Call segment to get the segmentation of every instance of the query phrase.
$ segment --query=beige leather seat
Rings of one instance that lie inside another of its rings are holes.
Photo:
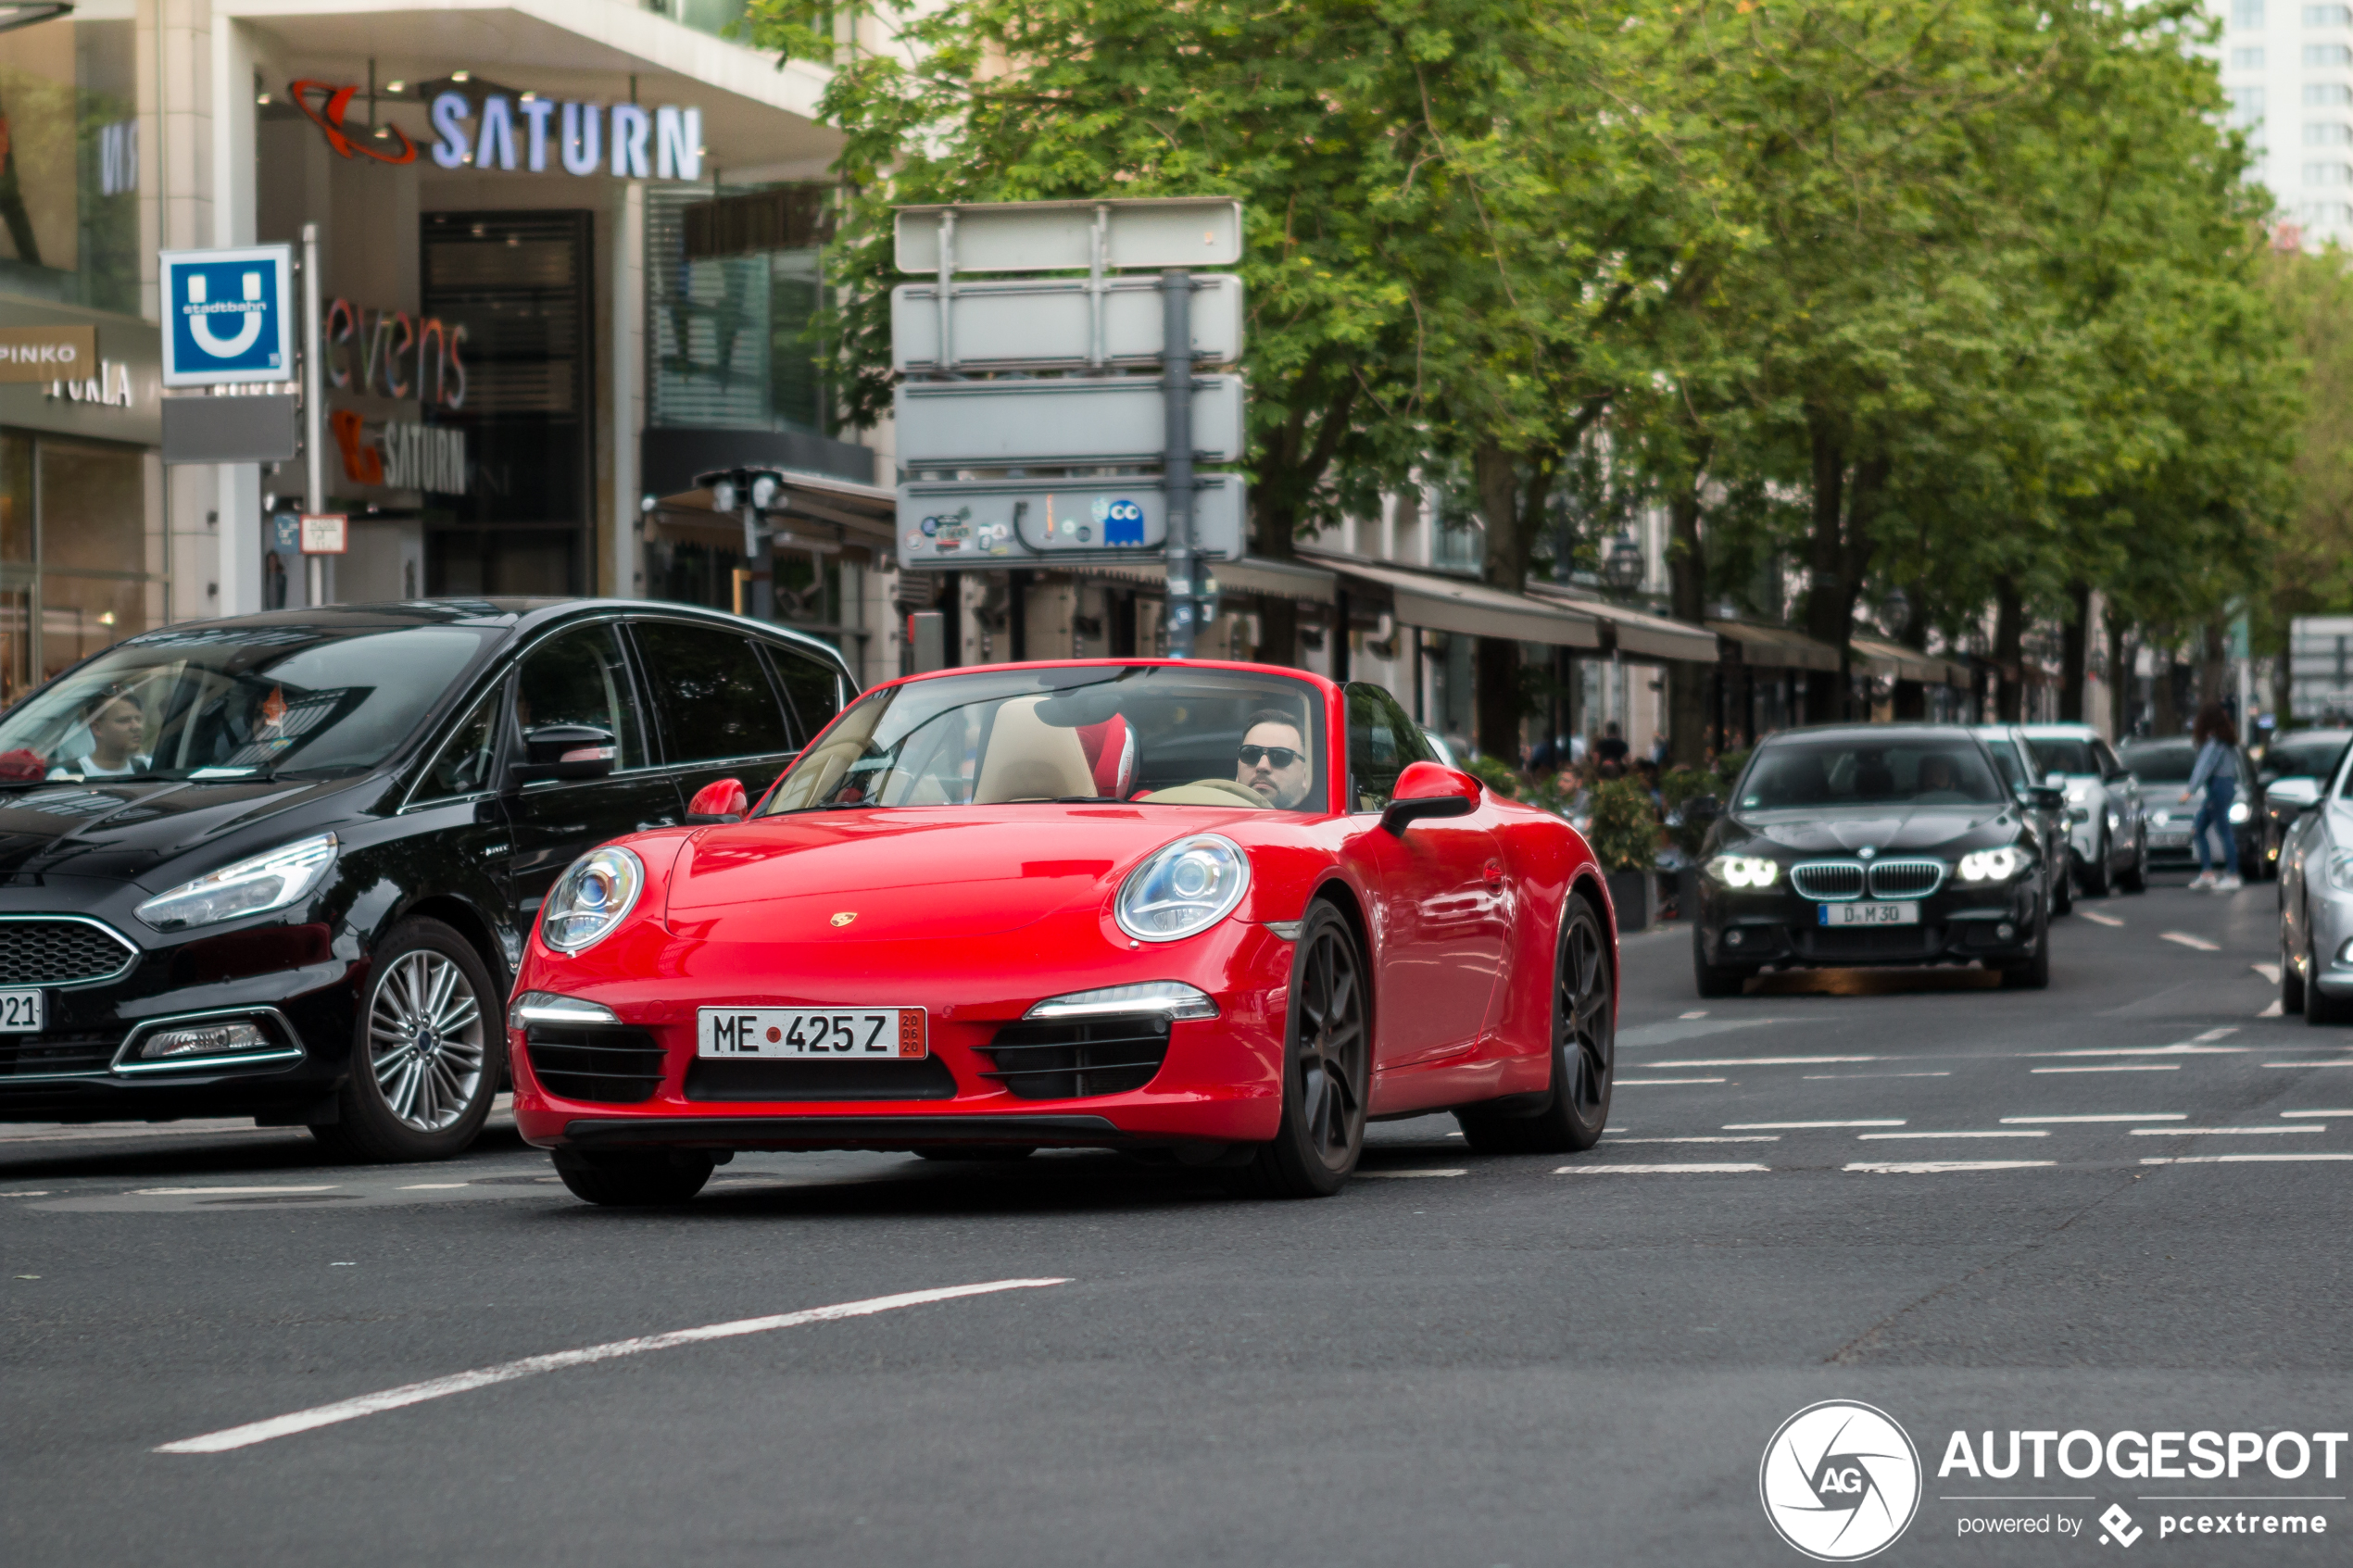
[[[1099,792],[1076,730],[1047,725],[1037,717],[1036,709],[1044,696],[1011,700],[1000,708],[991,729],[975,796],[976,805],[1072,797],[1092,797]]]

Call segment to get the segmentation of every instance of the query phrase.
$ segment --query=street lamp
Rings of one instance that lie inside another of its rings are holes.
[[[1609,587],[1619,594],[1629,594],[1640,587],[1646,575],[1646,563],[1642,546],[1629,535],[1620,535],[1608,548],[1603,566],[1603,575]]]

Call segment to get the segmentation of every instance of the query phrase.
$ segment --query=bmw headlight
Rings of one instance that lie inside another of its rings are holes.
[[[1959,859],[1957,869],[1957,880],[1963,883],[1985,883],[2005,881],[2014,876],[2026,863],[2026,855],[2015,847],[2004,847],[1965,854]]]
[[[169,932],[207,925],[275,909],[293,904],[321,884],[338,855],[338,837],[330,833],[303,839],[239,861],[142,902],[133,911],[141,921],[156,930]]]
[[[1148,857],[1126,879],[1114,904],[1114,917],[1122,931],[1140,941],[1167,942],[1199,934],[1234,910],[1250,883],[1248,860],[1239,847],[1220,835],[1202,834],[1175,841]]]
[[[1709,860],[1707,870],[1719,881],[1731,888],[1765,888],[1773,884],[1779,871],[1777,862],[1768,858],[1730,855],[1719,855]]]
[[[643,890],[645,876],[642,861],[627,848],[608,845],[576,860],[563,874],[547,898],[542,911],[541,938],[550,947],[566,954],[582,952],[610,933],[628,915]]]
[[[2228,808],[2228,819],[2232,824],[2243,824],[2250,820],[2251,810],[2249,804],[2244,801],[2235,801]]]

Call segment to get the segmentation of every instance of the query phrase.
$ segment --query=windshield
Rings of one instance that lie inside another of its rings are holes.
[[[1919,736],[1896,740],[1856,739],[1774,741],[1760,748],[1743,782],[1740,806],[1749,809],[1867,806],[1988,805],[2002,803],[2007,797],[1979,747],[1958,737]]]
[[[290,773],[326,774],[362,771],[389,756],[496,633],[438,626],[345,633],[314,627],[214,627],[162,632],[120,645],[39,693],[0,720],[0,783],[130,777],[197,778]]]
[[[1235,671],[1164,666],[1047,667],[918,681],[873,692],[849,709],[817,745],[802,754],[774,793],[765,814],[824,809],[1076,801],[1120,801],[1315,811],[1327,809],[1322,694],[1303,681]]]
[[[2326,778],[2333,774],[2347,747],[2349,734],[2343,731],[2316,731],[2293,734],[2276,738],[2264,752],[2263,767],[2280,777],[2305,777]]]
[[[2090,740],[2074,737],[2033,735],[2030,743],[2041,762],[2045,774],[2056,772],[2075,776],[2101,777],[2105,771]]]
[[[1995,762],[2004,783],[2014,790],[2031,783],[2019,758],[2013,743],[2007,736],[1986,737],[1986,745]]]
[[[2197,748],[2188,741],[2177,740],[2124,746],[2120,758],[2137,779],[2145,784],[2185,784],[2194,770]]]

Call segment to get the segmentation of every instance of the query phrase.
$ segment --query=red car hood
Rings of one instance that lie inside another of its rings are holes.
[[[1026,806],[824,811],[756,821],[708,831],[687,843],[669,879],[667,918],[675,930],[707,939],[763,942],[945,939],[1011,931],[1072,907],[1101,904],[1131,866],[1161,845],[1189,832],[1218,831],[1251,822],[1259,813],[1172,807]]]

